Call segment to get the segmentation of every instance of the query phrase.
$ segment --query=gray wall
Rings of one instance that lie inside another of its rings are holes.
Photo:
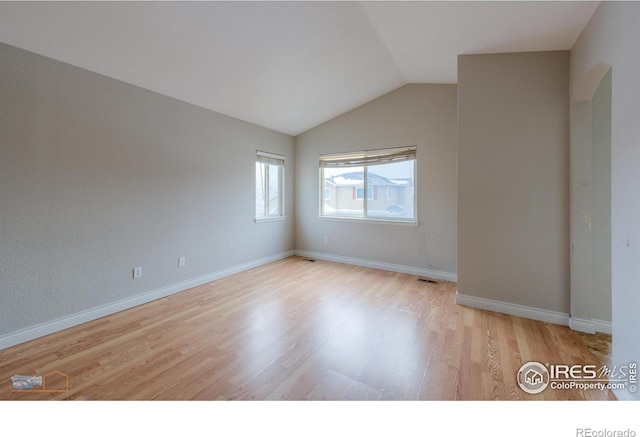
[[[608,66],[600,65],[598,69],[600,77],[599,84],[594,74],[592,89],[586,100],[574,101],[571,106],[571,308],[571,325],[574,329],[589,332],[599,331],[611,333],[611,183],[611,71]]]
[[[592,246],[593,254],[592,260],[593,264],[592,315],[593,319],[610,322],[611,320],[611,159],[611,72],[610,69],[598,87],[592,101],[592,191],[592,210],[591,225],[593,240]]]
[[[640,198],[637,191],[640,186],[640,126],[638,122],[640,113],[640,31],[640,2],[602,2],[571,51],[571,95],[574,100],[581,100],[589,88],[589,73],[603,63],[611,67],[612,80],[611,151],[611,167],[612,289],[613,358],[614,364],[625,365],[630,362],[640,362],[640,352],[638,310],[640,306],[640,294],[637,289],[640,281]],[[617,395],[622,397],[640,399],[640,394],[621,391]]]
[[[592,295],[593,283],[593,255],[592,251],[593,241],[591,218],[593,214],[592,207],[593,200],[592,187],[593,162],[592,157],[592,103],[590,99],[584,102],[575,102],[571,104],[571,137],[570,156],[571,197],[570,262],[571,289],[570,308],[571,320],[570,325],[574,329],[586,332],[595,332],[595,327],[593,321],[593,299]]]
[[[294,143],[293,138],[0,43],[0,335],[255,260],[280,254],[294,248],[293,185]],[[254,224],[255,149],[284,154],[287,161],[286,221]],[[132,267],[143,267],[143,278],[132,280]],[[178,270],[177,257],[186,256],[187,266]]]
[[[456,85],[429,85],[414,84],[407,85],[296,137],[296,249],[432,270],[454,274],[456,270]],[[401,146],[417,145],[417,184],[419,226],[339,221],[319,218],[319,155],[323,154]],[[329,237],[328,243],[324,243],[323,236]]]
[[[459,56],[458,64],[458,292],[465,295],[569,314],[569,306],[569,52],[540,52],[534,53]]]

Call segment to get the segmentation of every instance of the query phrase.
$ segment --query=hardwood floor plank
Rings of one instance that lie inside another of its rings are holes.
[[[538,395],[528,395],[517,386],[516,374],[524,362],[579,364],[606,363],[607,356],[596,358],[584,342],[590,339],[565,327],[454,305],[456,284],[444,281],[430,284],[410,275],[322,261],[312,262],[294,256],[0,351],[0,399],[207,399],[250,400],[273,399],[305,400],[532,399],[616,399],[611,391],[547,390]],[[69,375],[69,391],[57,393],[11,391],[11,376],[18,374],[38,376],[56,370]],[[599,337],[591,343],[608,352],[607,337]]]
[[[345,399],[354,382],[353,380],[335,371],[330,369],[325,375],[323,379],[312,390],[306,398],[306,400],[327,400],[332,401]]]

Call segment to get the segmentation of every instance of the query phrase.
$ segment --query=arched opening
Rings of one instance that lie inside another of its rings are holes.
[[[575,330],[592,333],[596,332],[611,333],[611,132],[611,67],[605,64],[597,64],[585,75],[576,89],[572,100],[571,123],[571,327]]]

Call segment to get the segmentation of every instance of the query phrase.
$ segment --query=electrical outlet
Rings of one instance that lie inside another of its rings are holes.
[[[133,270],[133,278],[136,279],[141,278],[142,276],[142,267],[135,267]]]
[[[186,258],[184,257],[179,257],[178,260],[178,267],[185,267],[186,265]]]

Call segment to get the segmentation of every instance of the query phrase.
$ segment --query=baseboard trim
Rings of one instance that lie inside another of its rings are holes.
[[[448,281],[457,282],[457,275],[453,273],[421,268],[368,260],[324,253],[300,250],[296,250],[295,253],[297,256],[335,262],[346,264],[379,269],[382,270],[397,272],[443,280]]]
[[[595,326],[595,331],[598,332],[608,334],[612,334],[612,322],[598,319],[593,319],[593,322]]]
[[[612,322],[603,320],[595,319],[590,320],[571,317],[570,320],[569,327],[574,330],[591,334],[595,334],[596,332],[608,334],[612,334]]]
[[[510,303],[466,295],[456,291],[456,304],[485,310],[498,312],[511,315],[565,326],[569,326],[570,318],[569,314]]]
[[[155,290],[82,311],[77,313],[0,336],[0,350],[69,328],[143,304],[210,282],[294,255],[294,250],[274,255],[265,257],[194,278]]]
[[[593,334],[596,332],[595,326],[594,322],[590,320],[571,317],[569,323],[569,327],[573,330],[586,333]]]

